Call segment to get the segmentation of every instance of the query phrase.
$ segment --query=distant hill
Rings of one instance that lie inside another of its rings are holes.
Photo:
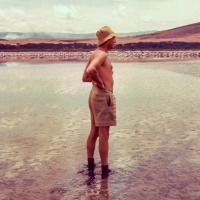
[[[43,32],[0,32],[0,39],[5,39],[9,40],[16,39],[20,39],[37,38],[44,38],[48,39],[53,38],[94,38],[95,36],[95,34],[91,33],[85,34],[81,34],[65,33],[61,33]]]
[[[196,24],[192,24],[179,27],[167,30],[155,32],[155,33],[146,34],[133,37],[129,37],[128,40],[134,42],[157,42],[164,41],[189,42],[200,42],[200,23],[194,23]]]
[[[42,38],[51,39],[56,38],[54,39],[65,38],[75,39],[80,38],[96,38],[96,37],[95,33],[78,34],[70,33],[61,33],[43,32],[0,32],[0,39],[8,40],[19,39],[37,38]],[[157,32],[154,30],[150,31],[142,31],[138,32],[122,33],[118,33],[119,37],[133,36],[147,34]]]
[[[96,48],[97,40],[95,34],[78,34],[56,33],[0,33],[0,47],[0,51],[57,51],[88,51]],[[167,30],[154,32],[154,33],[141,32],[127,33],[120,33],[117,39],[117,43],[115,49],[122,50],[200,50],[200,23],[196,23]]]

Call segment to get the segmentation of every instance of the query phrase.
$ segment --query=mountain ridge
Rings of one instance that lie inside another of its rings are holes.
[[[192,24],[191,24],[173,28],[171,29],[160,31],[158,31],[154,33],[146,34],[138,36],[132,37],[133,40],[138,42],[145,41],[145,42],[154,41],[160,42],[161,41],[170,41],[195,42],[200,42],[200,22]]]
[[[39,38],[47,38],[51,39],[56,38],[54,39],[63,38],[72,38],[76,39],[81,38],[96,38],[96,37],[95,33],[87,33],[83,34],[79,33],[64,33],[46,32],[0,32],[0,39],[8,40],[13,39],[22,39]],[[139,35],[148,34],[156,32],[156,30],[151,30],[149,31],[142,31],[134,32],[122,33],[118,33],[119,37],[134,36]]]
[[[127,36],[117,37],[117,41],[115,49],[126,50],[196,50],[200,49],[200,23],[196,23],[178,27],[167,30],[159,31],[152,33],[133,36]],[[39,50],[46,51],[75,51],[79,50],[84,51],[88,51],[94,49],[97,45],[97,41],[96,37],[92,38],[91,37],[87,38],[68,38],[64,37],[62,38],[36,38],[14,39],[10,40],[0,39],[0,51],[41,51]]]

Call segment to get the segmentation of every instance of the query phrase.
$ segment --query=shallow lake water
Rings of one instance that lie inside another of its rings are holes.
[[[113,63],[115,85],[113,90],[117,100],[117,116],[118,122],[117,126],[111,128],[110,139],[109,166],[113,171],[108,179],[101,180],[100,160],[97,149],[95,153],[95,158],[97,165],[94,178],[91,182],[86,172],[86,149],[85,145],[90,126],[90,116],[87,102],[91,86],[90,83],[82,83],[81,79],[85,64],[81,62],[70,62],[43,64],[17,63],[0,63],[0,70],[0,200],[58,200],[85,199],[94,200],[98,199],[113,200],[117,199],[152,200],[200,200],[200,194],[200,92],[200,61],[145,62],[131,63]]]

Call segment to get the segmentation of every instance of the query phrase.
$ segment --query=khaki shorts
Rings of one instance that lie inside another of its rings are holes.
[[[116,125],[116,102],[115,97],[112,92],[112,91],[107,90],[98,88],[93,86],[90,93],[89,100],[89,106],[91,115],[91,119],[92,123],[94,123],[96,127],[117,126]]]

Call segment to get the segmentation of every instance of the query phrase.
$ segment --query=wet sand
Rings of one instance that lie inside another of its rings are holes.
[[[200,85],[200,61],[196,61],[141,63],[117,63],[113,64],[115,83],[115,94],[117,99],[118,127],[111,127],[110,144],[110,166],[113,172],[108,179],[101,180],[99,157],[96,150],[95,155],[97,165],[95,179],[91,182],[86,173],[86,157],[85,144],[90,124],[87,100],[90,88],[89,84],[81,82],[81,76],[85,63],[59,63],[45,64],[5,63],[0,65],[0,192],[0,200],[12,199],[17,200],[39,200],[104,199],[114,200],[112,199],[157,200],[163,199],[170,200],[200,200],[200,194],[200,140],[199,136],[200,132],[200,97],[199,93]]]

